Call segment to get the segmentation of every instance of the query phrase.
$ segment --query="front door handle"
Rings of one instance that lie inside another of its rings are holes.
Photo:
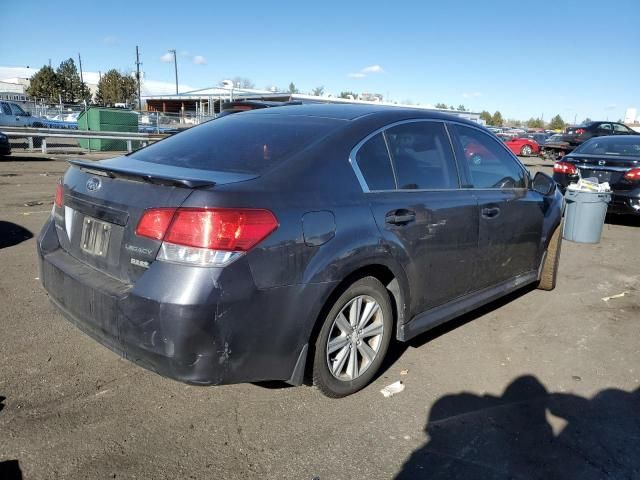
[[[415,212],[409,210],[403,209],[392,211],[386,214],[385,219],[386,224],[401,225],[406,224],[415,220]]]
[[[500,213],[500,208],[496,207],[492,207],[488,208],[483,208],[481,212],[483,218],[489,218],[487,219],[496,218]]]

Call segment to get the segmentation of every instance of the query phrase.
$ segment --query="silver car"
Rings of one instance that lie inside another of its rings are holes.
[[[13,102],[2,101],[0,104],[0,125],[7,126],[40,128],[46,126],[46,120],[33,116],[29,112],[25,112],[21,106]]]

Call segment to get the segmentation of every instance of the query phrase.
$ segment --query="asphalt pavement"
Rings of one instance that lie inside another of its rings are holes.
[[[640,478],[640,221],[618,219],[606,224],[600,245],[563,244],[558,285],[552,293],[527,288],[401,346],[395,346],[383,373],[370,387],[346,399],[326,399],[313,386],[290,387],[280,384],[193,387],[169,380],[127,362],[76,329],[53,308],[39,282],[34,240],[51,210],[56,180],[66,168],[65,159],[22,156],[0,162],[0,478],[49,479],[85,478],[192,479],[253,479],[524,478],[565,479]],[[384,398],[379,390],[400,379],[407,388],[391,398]],[[548,170],[549,165],[532,158],[524,160],[532,170]]]

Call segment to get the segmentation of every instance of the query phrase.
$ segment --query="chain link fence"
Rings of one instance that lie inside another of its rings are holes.
[[[217,116],[200,112],[188,111],[177,113],[169,113],[119,108],[105,110],[104,123],[99,129],[103,131],[134,132],[153,134],[172,134],[213,119]],[[38,127],[43,126],[50,129],[88,130],[97,130],[80,118],[85,111],[86,107],[82,105],[69,105],[65,104],[49,105],[40,104],[35,102],[23,102],[20,106],[32,116],[31,123]],[[84,141],[71,138],[57,137],[47,139],[47,151],[54,153],[73,153],[92,152],[98,150],[105,151],[103,143],[95,140]],[[41,139],[33,138],[31,144],[27,138],[11,138],[10,143],[14,152],[37,150],[41,147]],[[120,120],[109,120],[109,112],[113,112],[113,117],[121,117],[120,113],[129,113],[134,120],[127,120],[124,128]],[[111,142],[109,148],[113,151],[125,151],[124,142]]]

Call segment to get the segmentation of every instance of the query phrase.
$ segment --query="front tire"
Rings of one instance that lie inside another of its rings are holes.
[[[381,365],[388,350],[393,331],[392,307],[388,292],[380,281],[373,277],[365,277],[352,284],[337,300],[327,314],[315,344],[313,367],[313,382],[325,396],[336,398],[340,398],[354,393],[366,386],[374,377]]]
[[[532,154],[532,150],[531,146],[527,145],[524,145],[521,149],[521,153],[520,151],[521,156],[529,156]]]
[[[562,242],[562,223],[556,229],[548,245],[547,252],[541,274],[541,277],[538,285],[538,289],[549,291],[553,290],[556,286],[558,269]]]

